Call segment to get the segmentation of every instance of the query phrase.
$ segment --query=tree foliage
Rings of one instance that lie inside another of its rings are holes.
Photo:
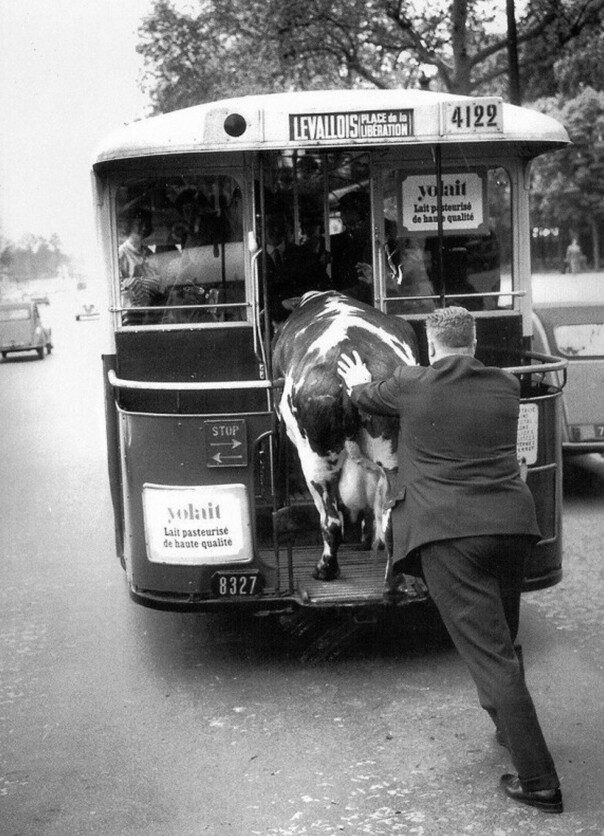
[[[161,112],[222,97],[259,92],[332,87],[407,87],[425,84],[426,74],[436,74],[435,85],[440,89],[463,94],[505,92],[508,68],[506,27],[501,25],[501,3],[472,0],[435,0],[428,5],[418,0],[247,0],[198,0],[197,14],[178,11],[171,0],[156,0],[150,15],[141,24],[139,49],[146,66],[145,84],[156,111]],[[604,0],[530,0],[518,22],[520,69],[533,95],[552,95],[559,76],[567,89],[577,82],[577,77],[589,66],[596,76],[603,73],[591,51],[598,38]],[[585,67],[576,58],[579,43]]]
[[[592,244],[592,258],[594,265],[598,266],[600,247],[600,231],[604,222],[604,92],[587,87],[577,96],[565,102],[550,98],[535,102],[535,108],[556,118],[566,126],[573,145],[537,159],[533,165],[531,198],[532,218],[537,225],[545,227],[559,227],[569,235],[571,230],[577,234],[586,231]]]
[[[41,279],[47,279],[56,277],[61,266],[69,264],[69,257],[62,251],[60,240],[56,235],[52,235],[49,239],[28,233],[19,243],[14,243],[6,239],[0,240],[0,277],[9,281],[17,283]]]

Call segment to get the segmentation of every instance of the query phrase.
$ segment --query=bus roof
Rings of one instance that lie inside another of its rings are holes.
[[[510,105],[495,97],[467,97],[430,91],[397,89],[379,90],[340,89],[334,90],[266,94],[219,100],[133,122],[110,134],[97,150],[93,165],[137,158],[190,153],[280,149],[315,149],[341,147],[374,147],[386,144],[423,145],[432,143],[478,145],[484,150],[485,143],[504,145],[498,151],[530,158],[546,151],[562,147],[570,142],[566,129],[554,119],[535,110]]]

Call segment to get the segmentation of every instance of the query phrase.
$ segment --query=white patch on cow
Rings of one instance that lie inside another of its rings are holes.
[[[335,478],[341,469],[347,455],[346,450],[342,450],[337,456],[323,457],[314,452],[310,446],[308,439],[303,436],[290,406],[289,400],[293,389],[293,379],[288,375],[285,380],[283,392],[279,408],[280,415],[285,424],[288,436],[296,448],[299,458],[304,477],[320,517],[321,524],[327,528],[332,524],[343,526],[341,514],[336,517],[331,518],[321,493],[315,489],[314,484],[324,485]],[[325,542],[324,549],[324,555],[329,553],[329,548]]]
[[[309,345],[308,353],[318,352],[317,362],[324,360],[330,350],[336,345],[348,339],[348,330],[352,327],[362,330],[377,338],[378,342],[389,346],[400,360],[407,365],[413,365],[417,364],[410,347],[393,335],[386,332],[380,327],[368,322],[364,316],[364,312],[348,301],[338,297],[334,297],[327,300],[325,307],[317,319],[331,318],[329,324],[323,333],[314,342]]]
[[[398,459],[397,454],[393,448],[394,444],[393,440],[386,439],[382,436],[373,438],[364,428],[361,432],[361,446],[364,453],[371,461],[378,462],[387,470],[392,470],[398,466]]]

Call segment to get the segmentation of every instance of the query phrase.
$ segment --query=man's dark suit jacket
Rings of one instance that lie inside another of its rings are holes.
[[[500,369],[487,367],[471,356],[451,355],[428,367],[400,366],[391,379],[354,386],[350,398],[363,411],[400,416],[398,485],[392,519],[396,559],[401,559],[421,545],[438,540],[484,535],[532,535],[536,540],[540,536],[531,492],[520,476],[516,453],[520,385],[516,378]]]

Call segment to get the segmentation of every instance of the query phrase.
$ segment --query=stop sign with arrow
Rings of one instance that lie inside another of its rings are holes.
[[[246,424],[243,419],[204,420],[204,433],[206,452],[206,467],[219,467],[248,466],[248,454]]]

